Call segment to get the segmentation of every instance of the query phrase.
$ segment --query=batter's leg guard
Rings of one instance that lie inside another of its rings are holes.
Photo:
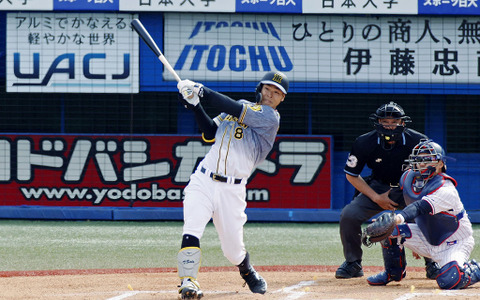
[[[177,256],[178,264],[178,275],[181,280],[181,284],[178,292],[181,296],[182,299],[199,299],[203,297],[203,293],[200,289],[200,286],[196,280],[201,262],[201,249],[198,247],[185,247],[180,250]]]
[[[392,281],[401,281],[406,275],[406,266],[405,251],[403,246],[398,244],[398,238],[387,238],[382,244],[382,252],[384,261],[385,271],[367,278],[367,282],[371,285],[376,286],[382,286],[387,284]]]
[[[474,283],[471,283],[471,276],[467,275],[463,268],[460,267],[456,261],[452,261],[445,265],[440,269],[440,273],[436,279],[438,286],[442,289],[460,289],[465,288],[469,285]],[[476,267],[478,271],[478,263]],[[476,278],[478,279],[478,274]]]

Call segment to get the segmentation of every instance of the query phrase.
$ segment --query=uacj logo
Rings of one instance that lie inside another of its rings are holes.
[[[96,80],[100,79],[123,80],[130,77],[130,54],[126,52],[123,56],[123,72],[118,74],[113,74],[111,70],[105,69],[94,72],[93,62],[96,60],[107,61],[107,53],[89,53],[80,58],[75,58],[80,54],[72,53],[65,53],[58,55],[50,64],[51,55],[43,54],[44,60],[42,60],[41,53],[33,52],[32,59],[16,51],[13,55],[13,69],[15,78],[22,79],[39,80],[36,82],[14,82],[12,86],[47,86],[52,78],[56,74],[64,74],[68,75],[68,79],[75,79],[77,67],[81,69],[80,75],[85,79]],[[41,71],[44,69],[49,69],[42,78]],[[78,60],[82,61],[80,65],[75,65]],[[22,71],[26,69],[30,72]]]

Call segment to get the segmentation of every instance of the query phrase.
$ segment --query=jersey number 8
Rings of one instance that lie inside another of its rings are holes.
[[[239,140],[241,140],[243,137],[243,128],[241,127],[237,127],[235,130],[235,132],[234,137]]]

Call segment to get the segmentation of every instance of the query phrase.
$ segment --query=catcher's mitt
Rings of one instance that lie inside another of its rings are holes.
[[[362,233],[362,242],[365,246],[370,247],[374,243],[381,241],[389,237],[393,231],[396,225],[395,218],[395,212],[385,212],[378,218],[372,223],[365,228]]]

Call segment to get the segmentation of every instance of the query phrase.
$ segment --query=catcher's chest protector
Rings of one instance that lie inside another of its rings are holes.
[[[433,215],[421,215],[415,218],[415,221],[430,244],[437,246],[439,245],[454,233],[458,229],[459,223],[458,225],[459,218],[453,215],[441,213]],[[413,188],[414,172],[410,170],[403,174],[401,181],[403,186],[403,194],[407,205],[422,199],[425,196],[434,192],[438,189],[442,187],[446,180],[450,180],[456,184],[456,181],[451,177],[445,174],[441,174],[433,177],[419,192],[415,192]]]
[[[402,176],[400,181],[404,196],[406,204],[408,205],[416,201],[421,200],[424,196],[432,193],[438,189],[444,184],[447,179],[452,181],[457,186],[455,179],[448,175],[443,173],[435,176],[427,182],[427,183],[422,189],[418,190],[414,190],[414,180],[415,178],[413,170],[407,170]]]

